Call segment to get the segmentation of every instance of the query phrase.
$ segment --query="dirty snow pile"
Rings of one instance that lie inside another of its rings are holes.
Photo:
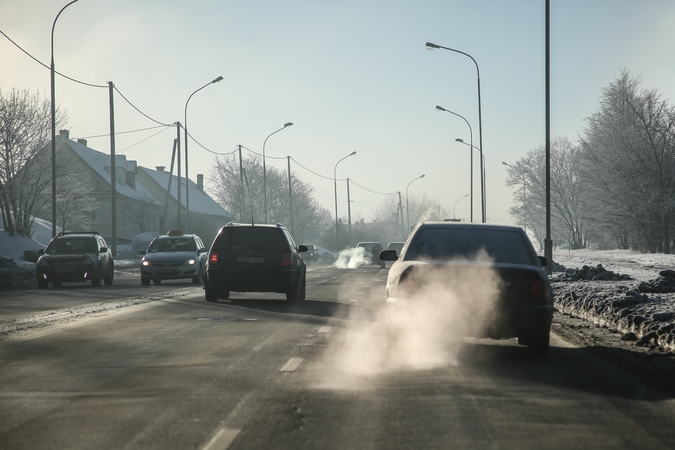
[[[562,312],[571,314],[622,333],[622,340],[634,341],[636,345],[648,347],[655,351],[675,351],[675,269],[675,255],[656,254],[652,255],[634,253],[626,250],[605,251],[577,250],[578,251],[554,253],[554,259],[560,272],[554,271],[551,279],[555,295],[556,308]],[[590,266],[591,260],[596,266]],[[613,268],[608,271],[605,266]],[[566,268],[573,265],[577,268]]]

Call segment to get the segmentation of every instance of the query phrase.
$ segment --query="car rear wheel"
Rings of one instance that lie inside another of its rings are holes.
[[[99,270],[94,272],[91,281],[92,286],[96,287],[101,286],[102,279],[101,277],[100,268]]]
[[[295,287],[290,290],[286,295],[286,299],[288,303],[294,303],[292,304],[298,303],[303,300],[304,300],[305,296],[305,276],[303,275]]]
[[[141,283],[143,286],[147,286],[151,284],[150,283],[151,279],[148,277],[141,277]]]
[[[550,343],[550,332],[547,330],[546,332],[542,332],[531,335],[524,338],[518,338],[519,344],[528,346],[528,350],[530,354],[537,356],[542,356],[546,355],[549,349]]]
[[[218,295],[214,290],[207,287],[205,289],[205,298],[207,302],[217,302],[218,300]]]
[[[38,288],[41,289],[46,289],[48,286],[48,282],[45,280],[38,279],[37,282]]]
[[[161,279],[155,278],[153,279],[152,280],[153,284],[158,285],[162,284],[161,283]]]

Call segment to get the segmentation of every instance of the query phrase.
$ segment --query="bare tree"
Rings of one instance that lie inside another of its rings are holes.
[[[3,225],[10,235],[17,233],[30,236],[34,217],[44,206],[50,197],[44,196],[45,192],[50,192],[51,176],[51,158],[47,150],[51,133],[51,113],[49,100],[40,98],[39,92],[32,96],[28,90],[19,91],[14,90],[6,96],[0,90],[0,207],[3,211]],[[67,119],[61,111],[57,111],[56,123],[59,128],[64,126]]]
[[[587,201],[587,209],[600,229],[610,230],[619,245],[630,245],[645,251],[671,253],[673,234],[672,218],[675,211],[675,110],[670,104],[662,99],[656,90],[641,89],[641,80],[624,71],[616,80],[603,90],[599,108],[589,119],[582,138],[581,169],[583,173],[583,184]]]
[[[77,230],[86,231],[91,229],[98,221],[95,216],[95,212],[99,206],[96,197],[92,196],[89,187],[89,177],[71,172],[61,176],[57,180],[57,195],[56,200],[58,215],[60,222],[61,230]]]
[[[264,219],[263,202],[263,171],[262,162],[259,157],[253,156],[243,159],[241,167],[237,156],[216,157],[215,166],[210,174],[211,184],[218,187],[213,190],[214,197],[227,209],[239,215],[240,222],[260,222]],[[317,238],[323,234],[325,229],[331,225],[330,213],[313,199],[313,188],[308,184],[301,181],[295,174],[291,172],[291,182],[293,217],[293,234],[298,243]],[[268,217],[269,223],[281,223],[291,228],[291,209],[288,185],[288,173],[268,166],[266,174]]]

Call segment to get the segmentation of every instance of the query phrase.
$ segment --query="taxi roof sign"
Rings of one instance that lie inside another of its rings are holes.
[[[183,232],[180,230],[171,230],[167,232],[168,237],[169,236],[179,236],[183,235]]]

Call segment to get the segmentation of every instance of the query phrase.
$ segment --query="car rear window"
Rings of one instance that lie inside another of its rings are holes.
[[[529,244],[520,233],[508,230],[453,228],[428,228],[419,230],[411,242],[409,247],[406,251],[405,260],[473,258],[483,248],[494,262],[533,265],[534,263],[533,256]]]
[[[213,246],[220,250],[253,248],[260,249],[269,249],[283,251],[288,251],[289,244],[281,229],[272,228],[240,227],[235,227],[231,228],[225,228],[217,238]]]

